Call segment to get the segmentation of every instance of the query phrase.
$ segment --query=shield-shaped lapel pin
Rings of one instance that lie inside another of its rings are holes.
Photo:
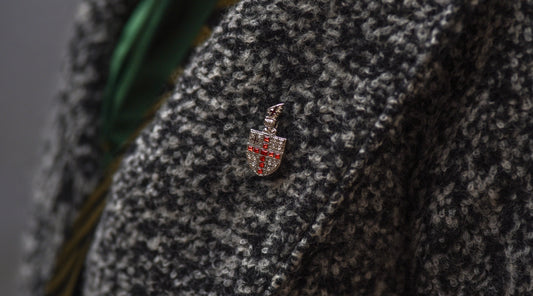
[[[257,175],[262,176],[270,175],[277,170],[280,165],[284,151],[286,142],[286,138],[276,136],[277,119],[281,113],[283,108],[284,103],[281,103],[276,105],[269,107],[264,122],[265,128],[261,131],[251,129],[248,140],[247,155],[247,160],[250,167]]]

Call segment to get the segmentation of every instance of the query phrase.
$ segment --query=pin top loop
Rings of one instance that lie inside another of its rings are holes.
[[[275,105],[268,108],[266,118],[265,116],[264,124],[265,126],[264,131],[271,134],[275,134],[276,133],[277,123],[277,119],[280,115],[283,109],[284,103],[280,103],[280,104]]]

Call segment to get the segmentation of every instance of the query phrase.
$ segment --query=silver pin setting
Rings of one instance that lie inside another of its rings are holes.
[[[246,153],[249,166],[258,176],[266,176],[271,174],[279,168],[284,151],[286,142],[286,138],[276,136],[277,120],[283,109],[284,104],[281,103],[276,105],[269,107],[264,122],[264,127],[263,131],[251,129],[248,140],[248,144]]]

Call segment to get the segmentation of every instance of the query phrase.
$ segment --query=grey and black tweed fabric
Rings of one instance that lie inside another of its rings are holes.
[[[208,41],[195,51],[172,96],[130,148],[114,178],[109,199],[85,264],[83,295],[533,295],[533,1],[384,1],[365,0],[345,1],[243,0],[223,18]],[[31,294],[39,295],[66,224],[82,198],[100,177],[93,169],[97,155],[95,118],[110,51],[131,4],[126,1],[86,1],[67,75],[67,88],[59,103],[59,137],[51,140],[34,198],[35,220],[27,239],[24,277]],[[261,178],[250,171],[245,159],[246,143],[250,128],[260,128],[266,108],[280,102],[286,103],[277,134],[288,139],[283,162],[276,175]]]

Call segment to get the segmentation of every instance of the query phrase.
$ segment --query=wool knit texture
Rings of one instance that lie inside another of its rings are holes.
[[[82,295],[533,295],[533,24],[533,1],[258,0],[243,0],[225,14],[209,39],[194,52],[168,101],[130,147],[116,174],[85,265]],[[109,59],[120,30],[135,4],[131,1],[85,0],[82,4],[65,73],[65,85],[57,103],[33,197],[33,218],[25,239],[26,260],[21,272],[28,294],[39,295],[51,269],[54,255],[81,202],[102,176],[98,171],[97,119]],[[250,128],[260,129],[267,107],[282,102],[286,104],[278,125],[278,135],[288,139],[281,166],[275,174],[258,178],[246,163],[246,145]]]

